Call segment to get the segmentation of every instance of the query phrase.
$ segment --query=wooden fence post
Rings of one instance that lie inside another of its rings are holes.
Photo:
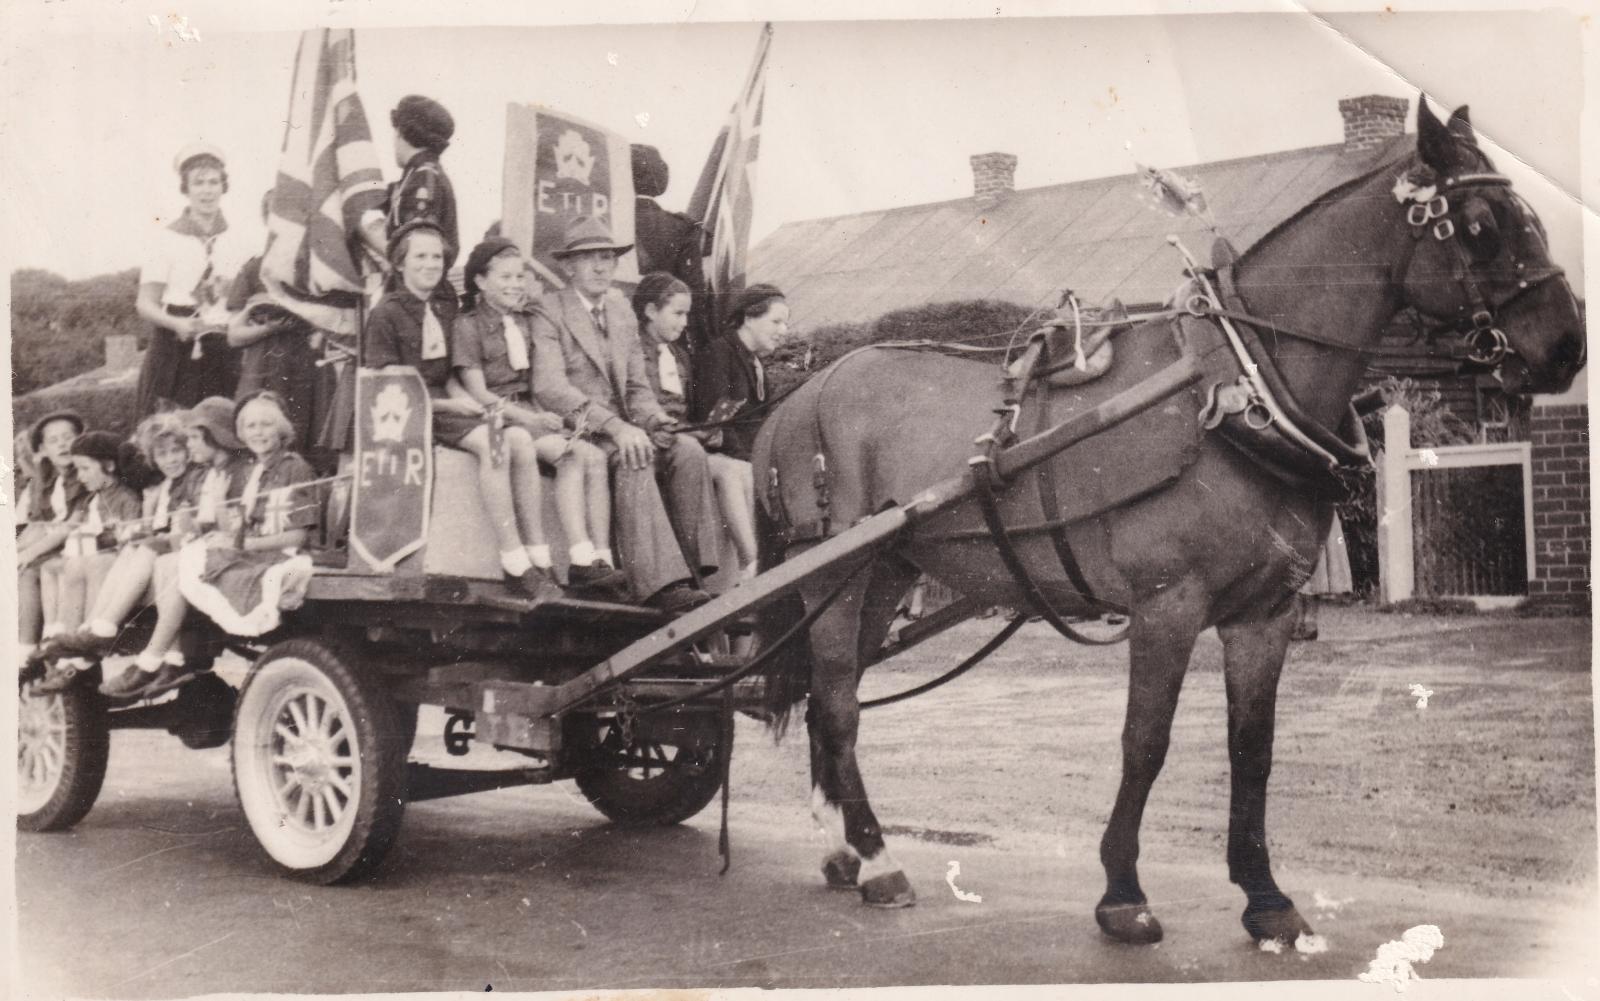
[[[1386,604],[1411,598],[1414,588],[1413,518],[1408,454],[1411,450],[1410,414],[1401,406],[1391,405],[1383,412],[1384,444],[1377,472],[1377,534],[1379,565],[1380,598]]]

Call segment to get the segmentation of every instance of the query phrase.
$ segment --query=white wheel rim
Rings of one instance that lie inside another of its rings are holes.
[[[43,808],[57,792],[65,772],[68,730],[64,700],[60,693],[37,694],[31,684],[23,690],[19,701],[18,738],[18,791],[17,812],[22,815],[32,814]]]
[[[348,842],[358,812],[363,778],[360,747],[349,706],[318,668],[301,658],[282,658],[263,665],[240,706],[235,740],[236,776],[241,803],[257,840],[274,859],[290,868],[313,868],[330,862]]]

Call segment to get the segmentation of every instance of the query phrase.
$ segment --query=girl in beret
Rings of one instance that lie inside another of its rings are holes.
[[[80,517],[64,543],[60,557],[45,564],[41,573],[41,588],[54,594],[54,619],[44,626],[45,640],[77,630],[116,557],[117,549],[134,527],[141,513],[141,491],[149,475],[134,446],[105,431],[93,431],[77,436],[71,447],[71,459],[78,479],[88,494]],[[87,660],[60,661],[61,671],[54,677],[47,677],[41,687],[44,692],[63,685],[78,671],[89,667]]]
[[[614,569],[610,547],[611,508],[606,454],[589,442],[564,434],[561,417],[539,408],[532,400],[532,342],[527,316],[520,310],[527,292],[526,265],[519,248],[507,238],[491,237],[473,249],[465,269],[464,310],[452,330],[451,357],[460,393],[486,408],[498,407],[506,428],[513,489],[522,488],[528,497],[523,534],[531,541],[525,547],[533,567],[553,575],[552,556],[544,538],[537,497],[541,489],[538,465],[541,461],[555,469],[555,507],[569,547],[569,583],[580,594],[621,601],[628,593],[626,576]]]
[[[449,270],[458,255],[460,244],[453,189],[440,161],[453,135],[455,124],[449,112],[438,102],[420,95],[409,95],[401,99],[389,117],[395,130],[395,155],[402,172],[400,180],[389,187],[387,210],[388,231],[391,237],[408,223],[417,220],[430,220],[438,229],[445,240],[445,269]]]

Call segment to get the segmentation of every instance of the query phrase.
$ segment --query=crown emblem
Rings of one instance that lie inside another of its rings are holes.
[[[557,178],[574,180],[585,186],[589,186],[591,174],[595,163],[595,158],[590,145],[578,131],[569,129],[561,135],[554,152]]]
[[[391,383],[378,394],[371,409],[374,442],[391,441],[402,442],[407,423],[412,410],[405,392],[400,386]]]

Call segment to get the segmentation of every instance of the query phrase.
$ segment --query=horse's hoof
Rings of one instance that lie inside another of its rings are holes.
[[[853,889],[857,887],[861,863],[858,857],[847,852],[841,851],[828,856],[825,860],[821,870],[829,887],[839,889]]]
[[[1241,917],[1243,926],[1257,943],[1274,940],[1286,947],[1292,947],[1301,935],[1309,936],[1313,934],[1312,928],[1301,916],[1291,903],[1278,908],[1261,908],[1247,907]]]
[[[869,906],[888,909],[909,907],[915,903],[915,894],[904,872],[898,870],[866,880],[859,885],[863,902]]]
[[[1161,925],[1146,902],[1128,903],[1109,903],[1102,901],[1095,909],[1096,920],[1103,933],[1114,940],[1128,944],[1141,945],[1153,944],[1162,940],[1164,932]]]

